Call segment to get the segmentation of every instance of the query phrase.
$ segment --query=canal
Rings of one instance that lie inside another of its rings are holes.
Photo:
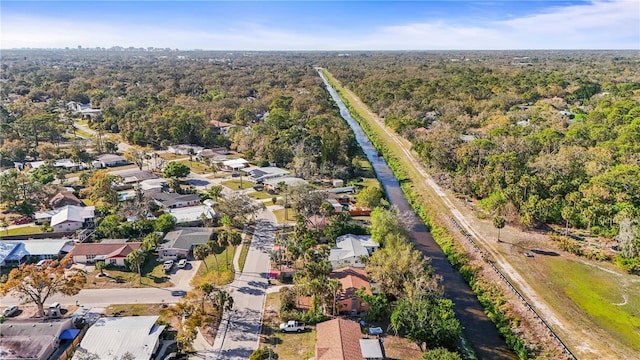
[[[339,108],[341,115],[352,129],[358,143],[371,163],[378,179],[384,188],[389,202],[410,218],[408,222],[412,224],[411,233],[415,247],[428,257],[435,273],[441,276],[446,298],[453,300],[456,317],[464,328],[464,336],[475,353],[478,359],[517,359],[514,353],[508,348],[504,339],[498,332],[496,327],[485,314],[482,306],[473,292],[457,270],[453,268],[423,222],[413,211],[403,193],[399,183],[383,158],[378,153],[359,124],[351,115],[349,111],[335,90],[319,70],[319,74],[332,98]]]

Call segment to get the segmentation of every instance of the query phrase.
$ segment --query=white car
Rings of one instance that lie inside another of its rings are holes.
[[[3,310],[2,314],[4,317],[8,317],[14,315],[18,310],[18,306],[14,306],[11,306]]]
[[[162,269],[165,273],[169,272],[172,268],[174,264],[174,261],[172,260],[165,260],[163,264]]]
[[[180,260],[179,260],[177,264],[178,268],[185,268],[187,264],[187,259],[182,259]]]

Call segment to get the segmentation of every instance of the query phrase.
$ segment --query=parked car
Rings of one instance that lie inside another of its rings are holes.
[[[29,217],[22,217],[13,221],[14,226],[15,225],[19,225],[28,223],[32,221],[33,220]]]
[[[291,320],[286,323],[282,323],[279,327],[282,332],[297,332],[299,333],[305,330],[305,324],[294,320]]]
[[[12,306],[11,306],[3,310],[3,314],[2,312],[3,317],[7,317],[15,315],[18,311],[18,306],[14,306],[16,305]]]
[[[178,268],[185,268],[187,264],[187,259],[182,259],[180,260],[179,260],[177,264]]]
[[[165,260],[162,267],[163,272],[167,273],[168,272],[171,270],[174,264],[174,261],[172,260]]]

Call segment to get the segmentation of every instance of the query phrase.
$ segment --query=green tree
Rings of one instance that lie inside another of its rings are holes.
[[[142,276],[141,275],[141,270],[146,258],[146,253],[140,249],[136,249],[131,252],[126,256],[126,260],[132,270],[136,271],[139,275],[139,282],[141,283]]]
[[[187,176],[191,171],[189,167],[181,163],[173,161],[174,162],[169,162],[166,166],[163,171],[163,175],[168,178],[182,178]]]
[[[451,300],[439,298],[435,296],[422,294],[412,298],[404,297],[398,300],[397,304],[391,315],[391,327],[396,333],[404,335],[408,339],[414,342],[424,351],[424,345],[428,344],[435,347],[445,347],[454,350],[462,331],[461,325],[454,316],[453,307]]]
[[[165,234],[170,231],[174,229],[176,225],[176,222],[175,218],[170,214],[166,213],[161,215],[155,220],[154,226],[154,230]]]
[[[99,260],[101,261],[96,261],[95,265],[95,269],[99,271],[101,276],[104,276],[104,269],[106,268],[106,264],[104,260]]]
[[[360,190],[357,196],[357,203],[364,207],[374,208],[380,205],[383,195],[381,190],[376,186],[369,186]]]
[[[371,213],[371,233],[372,239],[382,245],[386,245],[388,241],[387,237],[396,237],[396,235],[401,238],[408,239],[408,232],[403,222],[400,214],[397,208],[386,209],[377,206]]]
[[[421,360],[462,360],[462,357],[458,353],[449,351],[448,349],[441,347],[437,347],[439,348],[430,349],[423,353]]]
[[[249,360],[278,360],[279,358],[278,354],[274,352],[272,348],[270,347],[265,347],[257,349],[249,356]]]
[[[157,232],[151,232],[145,236],[142,242],[143,242],[143,246],[146,252],[147,251],[154,251],[160,243],[161,242],[163,238],[161,234]]]
[[[233,308],[234,300],[232,296],[227,291],[223,290],[219,290],[212,296],[212,305],[216,310],[220,312],[229,311]]]

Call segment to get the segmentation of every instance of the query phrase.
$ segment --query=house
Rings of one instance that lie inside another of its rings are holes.
[[[136,168],[134,169],[129,169],[110,171],[109,173],[112,175],[118,176],[123,180],[114,186],[117,190],[121,190],[125,189],[132,188],[134,184],[139,183],[146,180],[153,179],[157,179],[158,176],[148,171],[143,171]]]
[[[203,161],[207,159],[212,162],[218,162],[223,161],[227,159],[226,155],[228,154],[228,150],[225,148],[215,148],[213,149],[205,149],[200,152],[196,155],[196,160]]]
[[[95,168],[113,167],[126,165],[130,163],[123,157],[119,155],[115,154],[102,154],[96,158],[96,160],[92,162],[92,166]]]
[[[74,263],[85,264],[95,263],[97,261],[105,261],[105,264],[109,264],[117,266],[126,266],[125,259],[127,255],[133,251],[142,248],[142,242],[128,242],[122,243],[114,242],[100,243],[84,243],[76,244],[70,254]]]
[[[120,359],[128,354],[132,359],[141,360],[153,359],[161,342],[160,338],[165,326],[156,324],[159,316],[133,316],[131,317],[103,317],[96,321],[87,331],[72,359],[79,360],[88,354],[95,354],[98,359]]]
[[[330,250],[329,261],[334,269],[343,266],[351,266],[360,268],[364,268],[365,266],[362,262],[362,257],[369,257],[373,252],[379,248],[379,244],[373,241],[369,235],[360,235],[346,234],[348,235],[339,236],[336,240],[336,246]]]
[[[166,179],[162,178],[155,179],[150,179],[141,181],[138,185],[139,189],[145,194],[156,194],[161,192],[167,189],[166,183]]]
[[[68,205],[58,209],[59,211],[51,217],[50,225],[54,230],[54,232],[63,232],[74,231],[85,227],[92,226],[94,217],[95,207],[93,206],[82,207],[76,206]]]
[[[214,209],[209,205],[204,205],[183,207],[165,210],[165,213],[171,214],[175,219],[177,224],[194,224],[201,225],[204,217],[207,219],[213,219],[216,217],[216,213]]]
[[[234,127],[235,127],[235,125],[228,123],[216,120],[209,121],[214,127],[216,127],[218,134],[228,134],[230,129]]]
[[[300,178],[294,177],[279,177],[281,178],[268,179],[263,182],[265,189],[270,190],[274,190],[278,188],[278,184],[283,183],[289,188],[309,184],[306,180]]]
[[[172,145],[168,147],[168,151],[171,153],[179,155],[194,155],[204,150],[204,147],[196,145],[188,144],[179,144],[177,145]]]
[[[81,200],[76,197],[73,193],[66,190],[62,190],[56,194],[49,200],[49,204],[52,209],[57,209],[69,205],[81,207],[84,207],[85,205]]]
[[[70,159],[57,159],[52,163],[45,161],[35,161],[27,163],[31,169],[30,171],[34,171],[40,167],[48,163],[52,165],[52,166],[56,168],[60,168],[71,171],[75,171],[84,170],[88,168],[86,164],[81,162],[77,163]]]
[[[46,360],[50,358],[60,346],[62,340],[74,340],[80,331],[74,328],[71,317],[65,319],[51,319],[44,321],[30,319],[26,320],[13,320],[9,322],[4,322],[0,324],[0,332],[2,335],[0,343],[0,358],[7,360],[29,359],[32,360]]]
[[[237,171],[246,167],[248,163],[248,161],[242,158],[237,158],[239,159],[234,159],[226,160],[221,163],[222,167],[223,170],[230,171]]]
[[[315,360],[334,360],[338,359],[343,360],[373,360],[384,359],[384,353],[380,341],[376,339],[370,339],[374,342],[369,341],[361,342],[363,339],[359,324],[353,321],[339,318],[317,324],[317,339],[315,351]]]
[[[262,183],[266,180],[280,178],[284,177],[290,173],[287,170],[272,166],[267,167],[254,167],[244,168],[242,171],[246,173],[250,179],[258,183]]]
[[[163,193],[154,194],[153,197],[154,201],[159,205],[167,209],[172,209],[191,206],[200,204],[200,197],[196,194],[188,194],[182,195],[175,193],[171,193],[161,192]]]
[[[39,239],[37,240],[9,241],[0,241],[0,266],[15,266],[35,260],[59,259],[63,257],[73,249],[74,241],[67,239]]]
[[[340,281],[342,288],[336,299],[339,312],[356,316],[358,314],[365,312],[369,310],[369,306],[356,297],[356,291],[364,287],[364,291],[370,295],[372,294],[371,285],[364,270],[353,267],[347,267],[331,271],[329,278],[332,279],[336,279]]]
[[[206,244],[212,237],[213,233],[213,228],[209,228],[205,227],[201,228],[188,228],[179,228],[166,234],[162,243],[158,247],[159,260],[165,260],[170,259],[174,260],[180,258],[188,258],[196,245]]]

